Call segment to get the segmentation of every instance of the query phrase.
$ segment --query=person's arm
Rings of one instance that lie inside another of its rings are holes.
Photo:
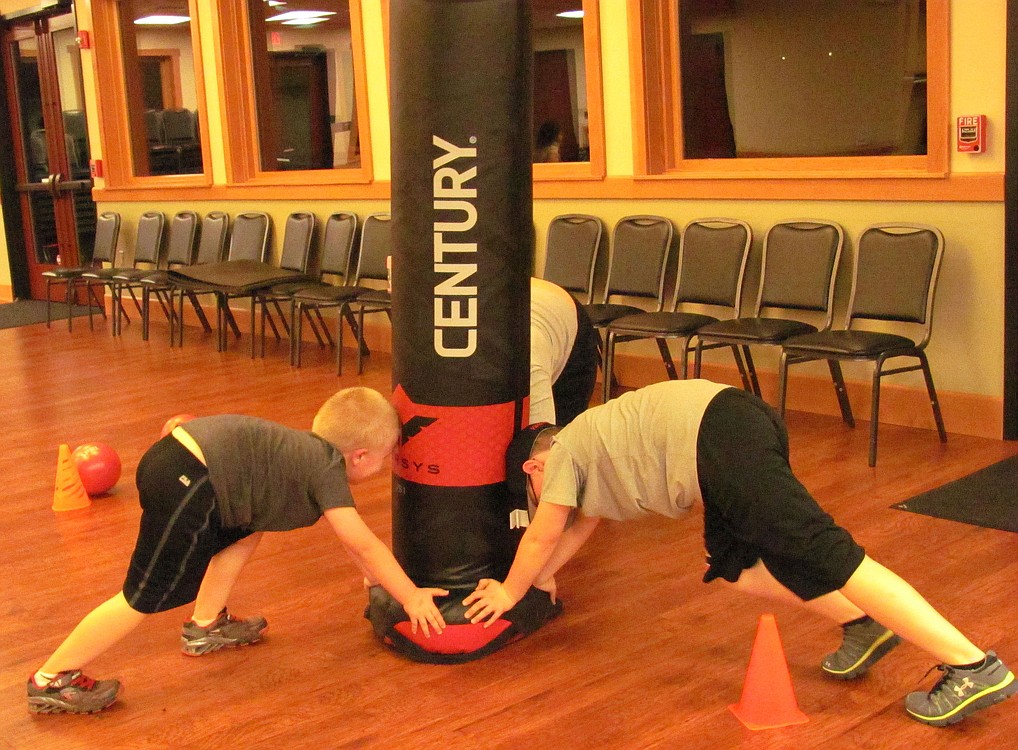
[[[599,523],[600,518],[596,517],[585,516],[578,512],[572,525],[564,531],[551,556],[535,580],[538,587],[543,588],[541,584],[553,578],[559,569],[572,558],[587,540]]]
[[[347,549],[366,578],[383,586],[403,607],[410,619],[413,632],[420,626],[426,635],[430,637],[430,627],[440,634],[445,625],[444,619],[433,600],[434,596],[446,596],[450,592],[442,589],[417,587],[403,570],[389,549],[367,526],[354,507],[329,508],[324,514],[343,546]]]
[[[552,503],[540,503],[534,517],[521,540],[512,565],[504,583],[489,579],[482,579],[479,583],[477,589],[464,599],[463,604],[469,607],[464,616],[474,624],[485,620],[485,626],[489,626],[520,600],[545,568],[554,553],[573,508]]]

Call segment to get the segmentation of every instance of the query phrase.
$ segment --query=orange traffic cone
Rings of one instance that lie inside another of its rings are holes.
[[[53,511],[67,511],[88,507],[91,503],[74,462],[71,457],[71,452],[68,444],[62,444],[59,449],[54,498],[52,507]]]
[[[761,616],[740,701],[737,705],[730,705],[730,709],[747,728],[754,730],[783,727],[807,722],[808,718],[798,707],[774,616],[770,613]]]

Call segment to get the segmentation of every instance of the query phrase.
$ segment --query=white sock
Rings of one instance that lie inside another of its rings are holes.
[[[46,673],[40,670],[36,672],[33,677],[35,684],[39,687],[45,687],[57,677],[57,674]]]

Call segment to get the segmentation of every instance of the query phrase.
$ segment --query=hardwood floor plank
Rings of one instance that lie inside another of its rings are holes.
[[[356,568],[325,525],[265,537],[237,585],[230,608],[240,615],[263,613],[271,624],[262,644],[194,659],[179,653],[179,629],[188,607],[152,616],[130,637],[89,665],[89,675],[122,678],[126,690],[117,705],[97,716],[32,716],[25,709],[24,682],[90,608],[114,593],[122,583],[140,515],[133,478],[138,461],[170,415],[236,412],[261,416],[306,430],[318,405],[340,387],[359,383],[387,391],[392,387],[389,360],[377,354],[367,360],[365,374],[335,377],[332,351],[307,345],[302,370],[289,367],[286,346],[269,341],[265,359],[249,359],[246,338],[217,353],[213,337],[188,329],[183,349],[169,349],[165,326],[155,323],[148,343],[132,325],[115,339],[102,322],[94,332],[34,326],[0,331],[0,372],[7,439],[0,463],[6,482],[0,517],[0,748],[125,749],[246,747],[250,749],[483,747],[487,749],[687,748],[935,750],[968,742],[975,746],[1009,746],[1018,732],[1018,701],[1010,701],[941,731],[911,722],[901,707],[906,692],[933,684],[932,659],[905,643],[857,683],[825,680],[818,661],[840,641],[836,626],[800,610],[749,598],[716,584],[704,586],[700,512],[673,521],[656,517],[626,524],[605,522],[558,578],[564,614],[524,640],[474,662],[453,666],[417,664],[384,649],[363,616],[366,599]],[[881,425],[879,465],[866,466],[867,423],[850,430],[834,418],[792,412],[788,415],[793,467],[810,491],[879,560],[904,576],[976,642],[1018,666],[1018,603],[1012,593],[1018,573],[1018,535],[892,510],[890,505],[1018,453],[1018,444],[952,434],[946,447],[929,431]],[[759,617],[774,612],[798,701],[810,722],[784,729],[749,732],[727,709],[739,700]],[[116,448],[124,471],[114,491],[84,510],[55,514],[51,509],[58,446],[97,440]],[[380,477],[353,490],[368,526],[390,543],[390,477]]]

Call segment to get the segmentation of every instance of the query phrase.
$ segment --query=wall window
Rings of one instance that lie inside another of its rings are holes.
[[[166,0],[157,4],[140,0],[95,0],[91,6],[94,40],[92,46],[95,59],[100,103],[98,113],[103,125],[103,148],[107,188],[139,187],[195,186],[208,184],[208,145],[206,131],[204,81],[201,71],[201,56],[195,0]]]
[[[597,0],[556,0],[532,3],[532,43],[534,51],[533,71],[534,75],[533,110],[535,178],[579,178],[604,177],[604,144],[601,87],[599,16]]]
[[[692,172],[735,173],[753,170],[768,178],[778,173],[888,171],[897,176],[910,169],[923,176],[947,170],[947,0],[900,0],[645,0],[642,14],[635,20],[642,36],[646,126],[637,149],[649,174]]]
[[[223,79],[224,125],[228,132],[227,170],[232,184],[332,184],[372,180],[362,37],[359,0],[322,0],[298,5],[253,0],[228,0],[217,5],[221,23],[224,67],[239,74]]]

